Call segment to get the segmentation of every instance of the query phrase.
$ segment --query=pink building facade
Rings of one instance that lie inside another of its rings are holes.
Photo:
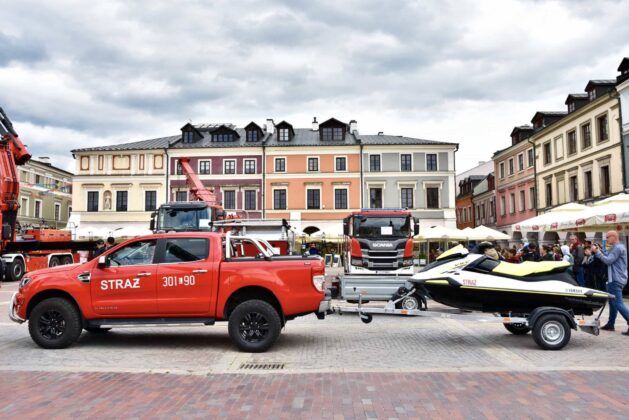
[[[524,239],[535,240],[535,234],[523,238],[522,233],[512,227],[519,222],[536,216],[535,167],[535,152],[533,146],[528,140],[533,133],[533,128],[527,125],[514,128],[511,134],[512,142],[511,146],[495,153],[492,158],[495,166],[496,212],[496,229],[511,236],[511,243],[518,243]]]

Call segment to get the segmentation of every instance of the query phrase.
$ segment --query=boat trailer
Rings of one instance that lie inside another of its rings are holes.
[[[501,323],[510,332],[515,335],[524,335],[531,331],[535,341],[539,347],[545,350],[559,350],[566,346],[570,340],[572,330],[579,330],[594,335],[599,335],[600,329],[600,318],[605,308],[606,304],[602,307],[594,319],[587,319],[583,316],[577,317],[571,312],[561,308],[545,306],[537,308],[529,314],[498,314],[480,313],[453,308],[428,309],[427,300],[417,309],[398,309],[399,303],[416,293],[416,289],[414,288],[405,293],[396,295],[383,306],[368,306],[362,301],[367,299],[367,293],[363,291],[359,292],[358,303],[353,305],[330,305],[327,314],[343,315],[348,314],[357,314],[360,320],[366,324],[371,323],[375,315],[405,316],[462,320],[484,323]]]

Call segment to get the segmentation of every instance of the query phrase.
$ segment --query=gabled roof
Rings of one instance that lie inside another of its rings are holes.
[[[629,69],[629,57],[624,57],[619,66],[617,70],[617,71],[622,72],[625,70]]]
[[[334,118],[331,118],[319,124],[320,127],[326,127],[332,125],[332,126],[336,126],[343,125],[341,126],[345,126],[349,125],[345,123],[338,120]]]
[[[584,90],[588,91],[592,88],[590,87],[599,86],[613,86],[617,83],[615,79],[595,79],[589,81]]]
[[[210,133],[214,134],[220,131],[226,131],[234,133],[238,139],[240,135],[234,126],[223,124],[211,130]]]
[[[533,129],[534,128],[530,125],[526,124],[526,125],[517,126],[513,128],[512,133],[511,131],[510,136],[512,136],[517,133],[521,131],[532,131]]]
[[[569,102],[571,102],[575,100],[588,100],[588,94],[586,93],[572,93],[568,95],[565,101],[566,106]]]
[[[200,137],[201,135],[201,134],[198,128],[190,123],[187,123],[179,130],[184,131],[190,130],[196,132]]]
[[[170,146],[173,149],[179,149],[210,148],[223,148],[246,147],[255,147],[265,141],[270,137],[270,134],[263,132],[263,136],[256,142],[246,141],[246,130],[243,128],[234,128],[226,126],[227,129],[232,130],[236,133],[237,137],[234,141],[226,142],[220,142],[212,141],[212,133],[216,131],[218,127],[211,131],[202,131],[202,138],[198,141],[194,143],[185,143],[178,141]],[[181,136],[177,139],[180,140]]]
[[[247,130],[250,130],[255,129],[261,131],[263,131],[261,127],[256,123],[252,121],[244,127],[246,131]]]
[[[181,135],[174,135],[176,136],[171,136],[152,139],[120,144],[114,145],[92,147],[90,148],[84,148],[71,150],[72,153],[79,152],[102,151],[116,151],[139,150],[144,150],[161,149],[172,146],[176,142],[181,139]]]
[[[347,146],[358,145],[358,144],[354,136],[349,133],[348,132],[343,140],[325,140],[325,142],[321,141],[320,132],[305,128],[297,128],[293,130],[293,138],[289,141],[278,141],[278,136],[269,136],[264,144],[270,147],[289,147],[310,146],[314,147],[321,146]]]

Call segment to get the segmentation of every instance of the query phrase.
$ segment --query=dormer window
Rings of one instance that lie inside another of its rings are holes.
[[[327,127],[325,128],[321,128],[321,130],[322,140],[327,141],[341,141],[343,138],[343,128],[339,127]]]
[[[213,130],[211,136],[212,142],[232,142],[238,140],[240,136],[239,136],[237,132],[228,126],[223,125]]]
[[[217,142],[230,142],[234,141],[234,137],[233,134],[213,134],[212,137],[212,141]]]
[[[287,128],[282,128],[284,129],[279,129],[278,133],[279,137],[279,141],[284,141],[286,142],[290,140],[290,130]]]
[[[255,122],[251,122],[245,127],[246,135],[246,141],[249,142],[256,142],[260,141],[263,137],[263,135],[264,135],[262,130]]]
[[[572,102],[568,104],[568,112],[574,112],[575,108],[575,104],[576,103]]]
[[[259,140],[258,133],[256,130],[247,130],[246,139],[246,141],[251,142],[255,142]]]
[[[183,138],[182,142],[185,144],[189,144],[194,142],[194,133],[191,131],[186,131],[184,132],[183,133]]]
[[[595,99],[596,97],[596,91],[597,90],[593,89],[588,92],[588,98],[590,101]]]

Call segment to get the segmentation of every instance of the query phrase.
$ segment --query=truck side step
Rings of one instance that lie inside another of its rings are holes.
[[[174,325],[191,324],[212,325],[216,322],[214,318],[197,318],[129,318],[131,319],[123,318],[90,320],[86,320],[87,327],[106,328],[131,327],[149,327],[154,326],[156,327]]]

